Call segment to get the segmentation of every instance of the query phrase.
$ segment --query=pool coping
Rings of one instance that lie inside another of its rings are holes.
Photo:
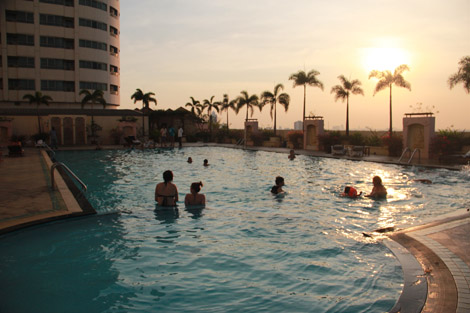
[[[470,267],[460,258],[444,245],[427,236],[465,225],[470,225],[470,212],[466,212],[458,212],[452,215],[448,215],[438,220],[392,233],[382,243],[393,252],[402,266],[404,281],[402,293],[393,308],[389,311],[390,313],[405,312],[453,312],[462,313],[470,311]]]

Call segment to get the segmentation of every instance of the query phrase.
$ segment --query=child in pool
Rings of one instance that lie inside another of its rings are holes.
[[[357,191],[354,187],[348,186],[346,186],[343,193],[341,195],[345,197],[356,198],[362,195],[362,190],[359,194]]]
[[[295,153],[296,152],[292,149],[291,148],[290,153],[288,156],[289,161],[290,160],[294,160],[296,158]]]
[[[190,189],[190,193],[186,194],[185,199],[185,204],[186,206],[191,205],[205,205],[205,203],[206,199],[204,194],[199,194],[200,191],[203,184],[202,182],[194,182],[193,184],[192,182]]]
[[[381,178],[378,176],[374,176],[373,179],[373,184],[374,186],[370,194],[366,195],[365,196],[365,197],[369,197],[375,199],[385,199],[387,196],[387,191],[385,187],[383,186]]]
[[[279,176],[275,178],[275,185],[272,187],[271,192],[271,193],[276,194],[283,193],[282,186],[284,186],[284,178]]]

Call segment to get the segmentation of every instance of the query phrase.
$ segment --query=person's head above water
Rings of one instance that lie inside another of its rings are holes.
[[[209,164],[208,165],[208,160],[206,159],[204,159],[203,163],[204,161],[203,165],[205,166],[208,166]]]
[[[163,178],[165,183],[171,182],[173,179],[173,175],[172,171],[168,170],[163,173]]]
[[[278,185],[278,186],[282,184],[283,186],[284,182],[284,178],[280,176],[277,176],[275,180],[275,184]]]
[[[188,163],[192,163],[192,161],[193,161],[191,157],[188,157],[187,161]]]
[[[382,186],[382,181],[380,177],[378,176],[374,176],[373,179],[373,185],[376,186]]]
[[[200,180],[200,182],[196,182],[192,183],[190,188],[191,192],[197,193],[200,192],[201,188],[202,186],[203,188],[203,184]]]

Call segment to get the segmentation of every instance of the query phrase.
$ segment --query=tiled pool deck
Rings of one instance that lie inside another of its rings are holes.
[[[393,312],[470,312],[470,215],[468,211],[440,220],[394,233],[389,236],[395,244],[387,244],[397,255],[414,260],[415,265],[403,264],[405,279],[404,291]],[[6,150],[3,150],[3,156],[0,160],[0,234],[36,224],[82,214],[82,210],[60,176],[56,175],[57,190],[51,189],[50,174],[51,162],[42,150],[30,148],[25,150],[25,157],[10,158],[5,156]],[[368,156],[360,158],[339,157],[344,158],[384,163],[396,163],[397,158],[378,156]],[[419,282],[424,281],[426,277],[427,293],[411,291]],[[257,147],[252,149],[283,153],[287,155],[289,148],[263,148]],[[332,156],[321,152],[296,150],[296,153],[324,157]],[[405,286],[408,282],[406,276],[407,271],[406,266],[410,266],[411,278],[410,286]],[[430,162],[419,164],[430,167],[444,167]],[[445,166],[450,169],[458,170],[461,166]],[[233,145],[222,145],[233,148],[238,148]],[[204,144],[191,144],[191,146],[200,146]],[[111,149],[120,147],[105,147]]]

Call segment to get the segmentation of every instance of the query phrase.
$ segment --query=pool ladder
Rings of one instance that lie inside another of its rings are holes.
[[[415,148],[412,153],[411,153],[411,149],[407,147],[408,148],[405,148],[400,158],[399,157],[398,163],[401,163],[401,161],[407,152],[412,154],[411,155],[407,163],[408,164],[410,164],[413,158],[417,151],[418,153],[418,158],[419,162],[421,158],[420,154],[420,150],[419,148]]]
[[[87,187],[70,168],[67,167],[64,163],[60,162],[55,162],[51,167],[51,185],[53,190],[55,185],[54,174],[54,169],[58,168],[56,167],[60,167],[62,168],[80,184],[82,188],[82,192],[86,192],[87,188]]]

